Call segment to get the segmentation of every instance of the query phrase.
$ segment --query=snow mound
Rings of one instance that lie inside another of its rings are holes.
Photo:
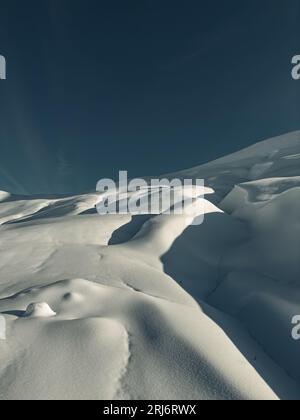
[[[2,202],[10,198],[11,195],[9,195],[11,194],[5,191],[0,191],[0,202]]]
[[[36,318],[34,317],[45,318],[55,316],[56,314],[50,307],[47,303],[43,302],[39,303],[33,303],[29,304],[25,312],[25,316],[27,317]]]

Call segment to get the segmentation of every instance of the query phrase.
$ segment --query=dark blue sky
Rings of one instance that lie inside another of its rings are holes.
[[[10,0],[1,4],[0,23],[0,53],[7,58],[7,80],[0,83],[0,188],[29,193],[74,192],[94,189],[98,178],[115,176],[119,169],[128,169],[131,176],[159,174],[197,165],[246,146],[258,140],[300,128],[300,83],[291,79],[291,57],[300,53],[300,0],[64,0]]]

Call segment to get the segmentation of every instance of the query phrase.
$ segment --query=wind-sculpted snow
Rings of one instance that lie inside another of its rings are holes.
[[[204,224],[196,226],[191,223],[197,214],[183,216],[159,215],[145,216],[115,215],[99,216],[93,211],[100,197],[97,193],[71,197],[17,197],[5,192],[0,193],[0,314],[5,320],[5,340],[0,340],[0,399],[300,399],[299,341],[293,340],[291,333],[293,316],[300,315],[300,165],[300,133],[293,134],[263,142],[241,152],[200,167],[181,172],[179,176],[203,177],[215,193],[207,196],[195,210],[205,212]]]

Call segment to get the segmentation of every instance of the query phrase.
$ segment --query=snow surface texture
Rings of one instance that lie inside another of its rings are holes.
[[[248,149],[208,164],[182,172],[175,176],[205,178],[209,193],[204,201],[205,221],[201,226],[190,226],[193,218],[182,216],[99,216],[93,211],[100,195],[90,194],[72,197],[17,197],[5,192],[0,192],[0,315],[6,319],[6,340],[0,340],[0,399],[300,399],[299,341],[292,340],[291,319],[300,312],[300,131],[260,143]]]

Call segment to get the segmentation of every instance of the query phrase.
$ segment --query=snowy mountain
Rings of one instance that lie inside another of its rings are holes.
[[[205,217],[203,225],[193,226],[191,217],[158,215],[151,217],[123,215],[99,216],[94,209],[100,198],[98,193],[69,197],[23,197],[0,192],[0,313],[6,323],[6,340],[0,339],[0,399],[300,399],[299,341],[292,339],[292,318],[300,312],[300,131],[259,143],[247,149],[205,165],[181,172],[175,176],[201,178],[213,193],[205,196],[204,207]]]

